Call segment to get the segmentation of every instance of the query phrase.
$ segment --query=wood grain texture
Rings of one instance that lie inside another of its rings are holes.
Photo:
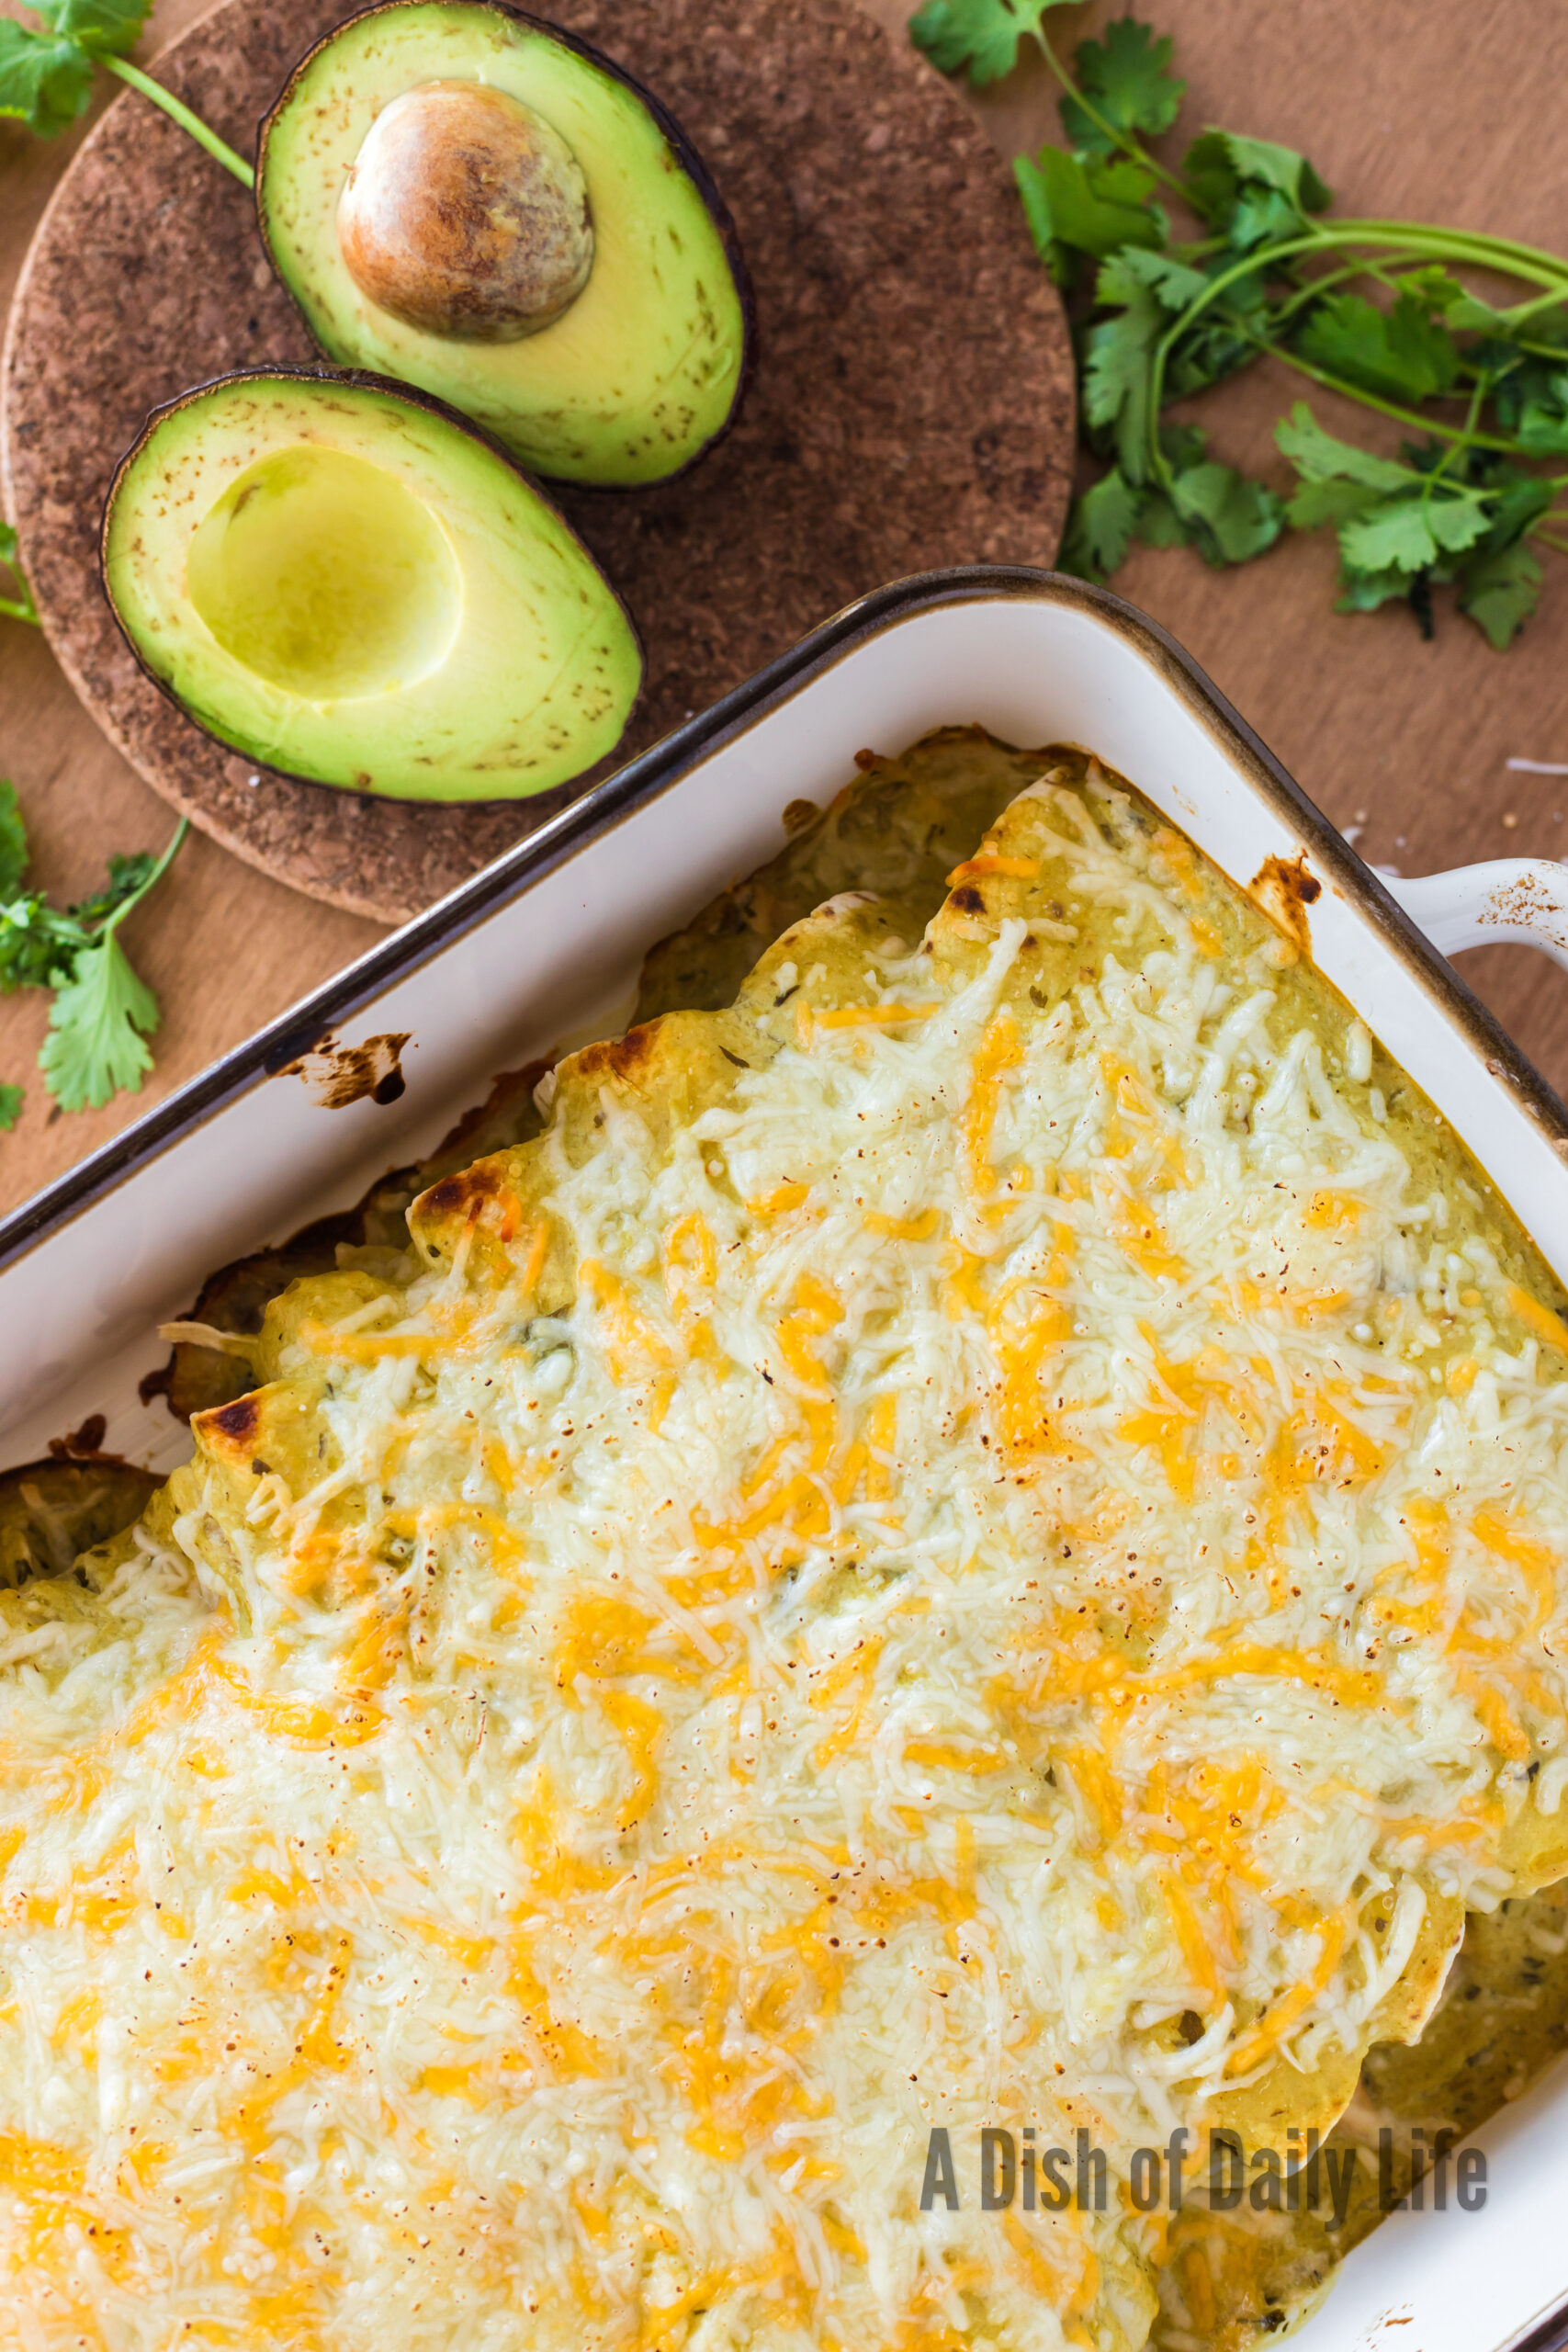
[[[1035,265],[1009,182],[985,138],[951,92],[848,1],[561,0],[558,18],[606,49],[675,107],[733,208],[757,296],[761,358],[737,427],[701,466],[668,487],[634,493],[557,493],[639,623],[649,679],[622,754],[642,748],[750,674],[829,612],[892,577],[979,556],[1049,562],[1066,510],[1072,464],[1072,364],[1059,303]],[[287,779],[197,730],[138,669],[108,612],[97,576],[96,526],[113,464],[149,409],[193,384],[239,367],[313,357],[307,334],[264,258],[248,195],[164,117],[130,96],[110,107],[59,187],[17,293],[5,364],[4,449],[7,500],[53,650],[103,729],[156,788],[223,845],[263,870],[347,911],[400,921],[456,886],[571,798],[567,788],[509,803],[447,808],[394,804]],[[230,0],[167,51],[157,72],[242,152],[297,56],[345,12],[342,0]]]
[[[1329,814],[1348,825],[1366,809],[1365,851],[1413,872],[1513,852],[1560,854],[1568,827],[1568,780],[1509,776],[1508,753],[1568,762],[1568,569],[1552,569],[1540,616],[1509,654],[1495,657],[1466,624],[1449,620],[1426,648],[1402,613],[1341,620],[1331,613],[1333,550],[1316,540],[1292,543],[1240,573],[1212,574],[1191,555],[1141,553],[1115,583],[1181,637]],[[1176,36],[1190,90],[1183,128],[1217,121],[1304,146],[1325,172],[1344,209],[1449,220],[1568,247],[1568,161],[1557,117],[1568,65],[1568,8],[1507,0],[1316,0],[1312,10],[1261,9],[1247,0],[1146,0],[1147,11]],[[135,919],[130,944],[162,988],[168,1017],[147,1095],[51,1124],[35,1078],[21,1129],[0,1139],[0,1204],[18,1200],[373,940],[372,927],[296,897],[195,842],[158,910]],[[33,633],[0,624],[0,771],[14,775],[33,815],[44,877],[66,891],[88,888],[107,849],[152,846],[166,836],[167,812],[80,711]],[[1568,1087],[1568,978],[1524,950],[1492,948],[1462,959],[1463,968],[1555,1084]],[[1272,424],[1301,389],[1282,369],[1246,377],[1201,404],[1220,451],[1285,477],[1269,439]],[[0,294],[4,294],[64,155],[0,124]],[[1055,120],[1043,69],[1027,70],[977,108],[1005,154],[1039,141]],[[28,1078],[43,1020],[39,999],[0,1001],[0,1077]],[[1102,5],[1054,18],[1068,46],[1107,12]],[[182,0],[164,0],[154,25],[167,38],[196,11]],[[873,0],[890,29],[903,22],[901,0]]]

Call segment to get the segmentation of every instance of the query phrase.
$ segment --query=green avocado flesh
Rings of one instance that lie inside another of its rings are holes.
[[[718,221],[640,94],[613,73],[542,28],[477,0],[408,0],[352,19],[309,55],[265,125],[256,194],[261,229],[277,273],[323,351],[337,363],[389,374],[433,393],[481,424],[536,473],[576,481],[621,486],[661,481],[688,463],[726,427],[742,388],[747,312]],[[338,242],[338,207],[355,161],[379,112],[407,92],[461,81],[491,85],[523,102],[566,141],[587,184],[594,257],[583,290],[550,323],[515,342],[465,340],[407,323],[368,300],[350,274]]]
[[[156,417],[115,479],[105,527],[104,579],[117,617],[143,664],[201,727],[257,762],[323,784],[396,798],[455,802],[519,797],[571,781],[615,749],[636,700],[642,670],[637,638],[612,589],[560,515],[515,468],[461,422],[385,386],[264,373],[209,385]]]

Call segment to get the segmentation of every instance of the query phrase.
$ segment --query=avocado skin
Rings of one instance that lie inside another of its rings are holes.
[[[615,766],[619,749],[642,698],[646,677],[644,648],[634,616],[570,523],[510,451],[465,416],[416,388],[367,371],[279,364],[268,367],[231,371],[199,383],[148,412],[138,433],[118,461],[106,493],[98,537],[98,574],[107,605],[137,664],[170,705],[214,741],[292,781],[354,792],[357,797],[448,805],[502,804],[570,783],[582,789]],[[227,390],[276,383],[310,388],[331,394],[357,390],[390,399],[426,414],[477,445],[517,480],[564,533],[603,588],[625,634],[636,665],[636,688],[626,701],[615,743],[595,749],[573,775],[550,775],[518,790],[493,792],[390,789],[357,775],[351,784],[314,775],[239,732],[227,730],[181,695],[148,658],[115,590],[109,542],[118,498],[138,459],[164,424],[197,402]]]
[[[680,479],[710,454],[732,431],[756,371],[759,340],[756,300],[734,221],[707,166],[667,106],[635,76],[589,40],[507,0],[449,0],[473,15],[502,19],[558,46],[631,95],[660,134],[680,174],[691,184],[718,240],[739,314],[739,347],[732,396],[723,418],[685,457],[664,470],[628,479],[553,462],[548,454],[506,434],[494,418],[477,420],[536,479],[570,483],[574,488],[622,492],[668,484]],[[371,354],[334,344],[293,282],[268,216],[269,164],[282,127],[309,74],[319,59],[363,24],[419,9],[423,0],[374,0],[374,4],[347,17],[319,39],[300,58],[258,126],[254,188],[258,232],[273,271],[295,305],[310,337],[331,365],[363,368]],[[390,359],[375,363],[372,372],[396,377]],[[446,405],[464,406],[446,393]]]

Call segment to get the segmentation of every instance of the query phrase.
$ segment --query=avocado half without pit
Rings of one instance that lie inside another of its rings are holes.
[[[663,107],[607,58],[558,28],[491,0],[388,0],[332,30],[304,57],[262,125],[256,192],[260,229],[276,271],[328,358],[413,383],[478,421],[536,474],[589,484],[629,486],[667,480],[706,450],[732,421],[750,369],[752,304],[732,224],[702,163]]]
[[[154,412],[112,481],[103,530],[103,574],[112,610],[143,667],[199,726],[252,759],[300,778],[393,798],[458,803],[520,797],[575,780],[616,748],[637,696],[643,670],[637,634],[613,590],[561,515],[502,450],[436,402],[375,379],[275,368],[221,378]]]

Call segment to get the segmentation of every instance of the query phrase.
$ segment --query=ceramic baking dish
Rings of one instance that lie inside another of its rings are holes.
[[[1568,1114],[1438,953],[1496,937],[1527,939],[1568,965],[1568,867],[1517,860],[1408,883],[1371,872],[1164,631],[1106,592],[1032,570],[990,567],[929,574],[886,589],[842,612],[763,673],[615,775],[0,1224],[0,1464],[28,1460],[91,1414],[106,1416],[108,1447],[161,1469],[184,1457],[186,1431],[137,1396],[137,1379],[163,1357],[154,1326],[186,1306],[209,1270],[356,1196],[376,1173],[426,1151],[502,1070],[623,1026],[642,953],[724,885],[781,847],[787,803],[826,800],[849,777],[857,748],[895,751],[934,725],[976,720],[1019,744],[1070,740],[1102,754],[1244,886],[1277,862],[1293,870],[1315,960],[1463,1136],[1568,1281]],[[1551,2352],[1568,2340],[1568,2243],[1555,2223],[1568,2173],[1562,2147],[1562,2097],[1549,2080],[1483,2134],[1493,2161],[1491,2195],[1480,2214],[1398,2215],[1359,2253],[1299,2342],[1317,2352],[1384,2345],[1403,2352]],[[373,1067],[404,1076],[345,1108],[324,1104],[334,1053],[374,1039]]]

